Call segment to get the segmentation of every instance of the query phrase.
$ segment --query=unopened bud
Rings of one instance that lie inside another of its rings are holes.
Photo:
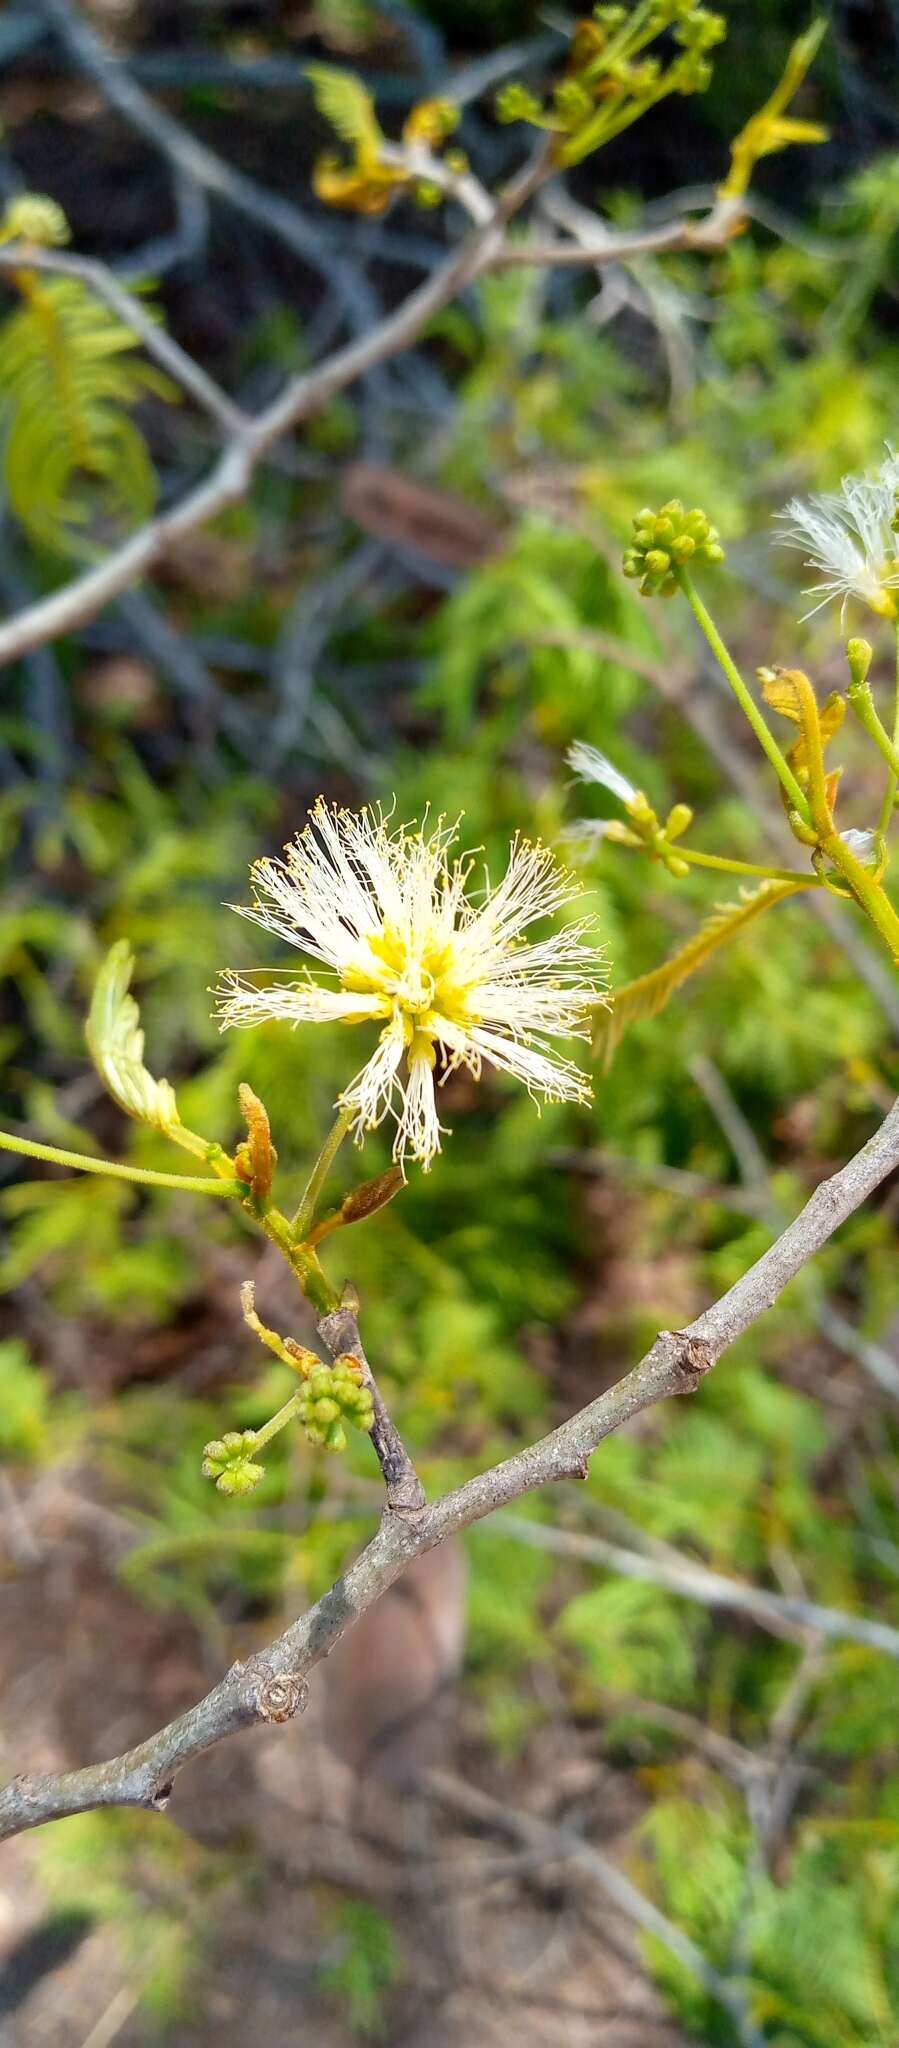
[[[848,640],[846,647],[846,656],[850,671],[852,689],[859,689],[865,684],[873,657],[873,649],[870,643],[859,636]]]
[[[382,1174],[350,1191],[341,1203],[340,1218],[342,1223],[348,1225],[361,1221],[391,1201],[404,1183],[403,1171],[397,1166],[393,1166]]]
[[[623,570],[625,576],[639,582],[641,593],[648,596],[674,596],[680,588],[678,571],[690,566],[716,565],[725,559],[717,531],[700,508],[685,509],[681,500],[673,498],[656,511],[644,506],[633,518],[633,536],[624,553]]]
[[[214,1480],[218,1491],[232,1497],[238,1497],[252,1492],[264,1476],[264,1468],[251,1460],[250,1454],[256,1447],[256,1432],[250,1430],[242,1432],[228,1432],[222,1439],[209,1441],[204,1448],[201,1472]]]
[[[665,824],[665,835],[668,840],[676,839],[682,836],[689,828],[693,820],[693,811],[686,803],[678,803],[671,810]]]
[[[240,1109],[248,1128],[248,1139],[237,1149],[236,1164],[239,1177],[247,1181],[255,1198],[265,1202],[270,1194],[277,1155],[272,1144],[269,1119],[265,1107],[247,1083],[241,1083],[238,1090]]]

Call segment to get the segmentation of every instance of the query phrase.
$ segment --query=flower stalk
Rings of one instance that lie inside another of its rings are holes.
[[[308,1180],[299,1206],[293,1218],[291,1229],[296,1240],[305,1243],[315,1218],[318,1205],[328,1175],[342,1145],[352,1126],[354,1113],[350,1107],[342,1106],[320,1150]]]
[[[899,781],[899,620],[894,625],[895,652],[894,717],[893,725],[892,758],[890,762],[890,774],[884,794],[879,821],[879,831],[885,833],[892,817]]]
[[[792,807],[807,826],[813,824],[808,801],[750,692],[686,568],[677,564],[673,571],[704,636],[750,725],[789,799]]]

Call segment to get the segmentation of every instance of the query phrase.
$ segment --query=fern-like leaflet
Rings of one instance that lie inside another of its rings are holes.
[[[327,120],[341,140],[355,151],[360,162],[367,165],[377,161],[384,138],[377,119],[372,98],[358,77],[338,67],[325,64],[313,64],[305,66],[305,75],[310,81],[317,110]]]
[[[752,892],[742,892],[739,902],[716,906],[690,940],[658,968],[651,971],[615,991],[611,1011],[601,1016],[597,1045],[606,1072],[626,1031],[635,1023],[655,1017],[665,1008],[677,989],[715,953],[761,914],[802,890],[816,886],[815,878],[798,876],[795,880],[765,880]]]
[[[0,329],[0,423],[3,477],[11,510],[32,539],[52,551],[88,554],[126,519],[146,519],[156,500],[156,476],[145,441],[129,412],[148,391],[171,401],[178,394],[168,378],[138,356],[139,340],[79,279],[46,278],[24,266],[10,274],[23,302]]]

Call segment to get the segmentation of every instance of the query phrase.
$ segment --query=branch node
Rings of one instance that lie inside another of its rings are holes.
[[[293,1718],[296,1713],[304,1711],[309,1698],[309,1687],[301,1677],[290,1674],[271,1677],[262,1683],[256,1696],[256,1706],[258,1717],[273,1724],[282,1724]]]
[[[671,1333],[666,1331],[663,1335],[668,1346],[673,1347],[671,1361],[678,1381],[673,1390],[677,1393],[690,1393],[696,1390],[702,1380],[714,1365],[716,1355],[706,1339],[683,1332]]]

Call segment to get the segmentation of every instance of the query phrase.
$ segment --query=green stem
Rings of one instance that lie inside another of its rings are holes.
[[[606,73],[613,62],[631,59],[638,49],[658,31],[649,27],[651,11],[650,0],[642,0],[634,12],[582,71],[581,78],[587,84],[599,79]]]
[[[805,881],[806,877],[793,870],[782,869],[704,853],[693,849],[688,849],[677,843],[673,849],[678,857],[695,866],[740,875],[780,881]]]
[[[896,793],[899,786],[899,764],[892,765],[881,809],[878,828],[882,836],[886,833],[891,820]],[[899,756],[899,619],[895,626],[896,639],[896,674],[894,706],[893,753]]]
[[[298,1281],[302,1291],[313,1304],[320,1315],[333,1312],[340,1304],[340,1296],[328,1280],[312,1247],[295,1239],[292,1226],[284,1215],[274,1207],[269,1207],[259,1219],[265,1233],[277,1247],[286,1260]]]
[[[208,1176],[194,1177],[142,1168],[124,1163],[109,1161],[43,1144],[0,1131],[0,1149],[81,1171],[129,1181],[136,1184],[170,1188],[186,1192],[199,1192],[230,1197],[243,1191],[236,1180],[230,1182]]]
[[[301,1202],[292,1221],[291,1227],[294,1237],[301,1242],[305,1239],[313,1221],[320,1196],[328,1174],[352,1122],[353,1111],[342,1108],[324,1141],[305,1188]]]
[[[899,752],[889,736],[877,712],[869,684],[865,683],[857,688],[849,689],[848,700],[859,721],[878,749],[890,769],[893,788],[899,775]],[[884,809],[887,819],[892,806],[892,796],[884,799]],[[884,829],[885,819],[882,813],[880,831]]]
[[[899,965],[899,917],[882,886],[849,849],[838,833],[834,832],[821,841],[822,850],[846,880],[857,903],[873,923],[889,949],[894,961]]]
[[[812,823],[808,801],[750,693],[686,569],[677,564],[674,572],[705,638],[728,681],[738,702],[771,764],[793,807],[807,825]]]
[[[297,1391],[263,1427],[254,1433],[254,1452],[261,1449],[295,1417],[299,1407],[300,1395]]]

